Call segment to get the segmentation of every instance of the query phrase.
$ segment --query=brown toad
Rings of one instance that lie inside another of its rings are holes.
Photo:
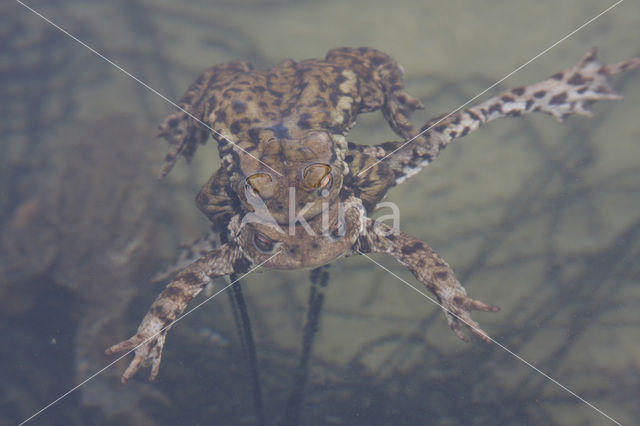
[[[218,223],[222,191],[228,189],[227,199],[239,200],[248,208],[245,189],[260,196],[277,222],[286,224],[290,215],[287,204],[290,188],[296,188],[296,202],[302,206],[308,205],[303,216],[310,217],[319,213],[321,202],[336,199],[343,185],[343,177],[349,175],[349,168],[345,161],[348,149],[345,137],[359,113],[381,109],[390,126],[402,137],[410,136],[412,129],[407,117],[417,108],[422,108],[420,102],[403,91],[402,70],[390,56],[373,49],[339,48],[329,52],[325,60],[311,59],[300,62],[287,60],[268,70],[254,70],[249,62],[237,61],[212,67],[203,73],[190,87],[179,103],[184,110],[169,116],[161,126],[161,133],[171,144],[161,174],[167,174],[180,154],[191,159],[199,143],[207,141],[211,129],[218,144],[222,165],[219,176],[215,176],[199,191],[198,204],[214,223]],[[225,179],[227,188],[223,188],[220,177]],[[228,206],[229,217],[236,210]]]
[[[389,254],[405,266],[437,297],[454,332],[463,339],[462,324],[482,340],[491,340],[470,317],[471,310],[498,311],[494,306],[469,298],[449,266],[426,244],[402,232],[367,217],[390,187],[403,182],[433,160],[449,143],[472,132],[488,121],[538,111],[546,112],[561,120],[569,114],[590,115],[589,106],[598,99],[620,99],[607,82],[610,76],[640,65],[640,58],[603,66],[592,49],[575,65],[537,84],[511,89],[474,106],[430,121],[417,133],[407,119],[422,104],[403,90],[401,67],[388,55],[370,48],[341,48],[330,51],[325,60],[285,61],[269,70],[253,70],[249,63],[238,61],[210,68],[193,83],[180,102],[181,110],[169,116],[161,126],[161,133],[171,144],[161,174],[167,174],[180,154],[190,160],[199,144],[206,142],[210,129],[218,143],[222,166],[201,189],[196,202],[212,222],[214,231],[224,243],[215,249],[210,245],[195,261],[181,271],[155,300],[134,336],[106,350],[108,354],[136,349],[134,358],[122,377],[124,383],[143,365],[151,365],[151,380],[157,375],[166,333],[194,296],[213,278],[250,271],[260,264],[275,269],[312,268],[329,262],[342,255],[377,252]],[[409,140],[370,145],[347,143],[345,138],[358,113],[381,109],[387,122],[398,135]]]

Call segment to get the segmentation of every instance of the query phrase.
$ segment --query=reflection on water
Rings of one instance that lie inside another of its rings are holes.
[[[197,190],[219,164],[214,146],[203,148],[189,167],[181,161],[166,181],[153,181],[165,145],[154,140],[154,128],[171,108],[166,103],[20,6],[9,2],[0,7],[0,93],[2,97],[0,191],[2,378],[0,422],[15,425],[112,361],[101,353],[107,346],[130,335],[163,285],[150,283],[148,278],[173,262],[179,244],[206,234],[207,224],[192,203]],[[255,424],[256,381],[260,385],[264,423],[340,424],[601,424],[605,418],[502,350],[476,341],[464,345],[450,332],[438,308],[365,259],[350,258],[331,265],[329,281],[308,279],[308,272],[266,272],[242,280],[259,374],[247,367],[247,330],[234,326],[239,300],[220,296],[172,328],[158,380],[150,385],[141,373],[124,388],[117,381],[126,362],[118,363],[36,418],[36,424]],[[471,296],[501,306],[499,314],[475,314],[486,332],[620,422],[629,424],[640,415],[634,396],[640,391],[640,346],[634,336],[639,325],[640,177],[638,134],[638,72],[614,82],[624,101],[597,105],[594,119],[572,118],[562,125],[538,116],[496,122],[456,143],[422,173],[388,194],[401,208],[401,229],[430,243],[452,265]],[[413,120],[417,124],[461,104],[605,8],[601,3],[570,1],[557,6],[522,1],[481,5],[465,0],[436,4],[365,2],[172,2],[80,3],[59,1],[28,3],[174,101],[203,68],[238,57],[266,67],[286,58],[318,57],[339,45],[369,45],[387,52],[405,66],[408,90],[428,107]],[[609,63],[637,55],[639,5],[625,2],[505,82],[502,88],[537,81],[575,62],[590,46],[599,46],[601,58]],[[395,139],[377,112],[361,119],[349,138],[365,144]],[[375,258],[413,284],[414,278],[386,258]],[[314,313],[320,313],[318,332],[313,332]]]

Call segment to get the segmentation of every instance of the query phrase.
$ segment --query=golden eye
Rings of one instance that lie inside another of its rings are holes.
[[[262,233],[257,231],[254,234],[254,244],[258,250],[262,252],[267,254],[273,251],[276,242],[272,240]]]
[[[261,195],[261,194],[272,181],[271,175],[261,172],[260,173],[256,173],[250,176],[245,179],[245,188],[252,196],[257,197]]]
[[[254,197],[259,197],[259,195],[256,189],[253,188],[250,184],[246,183],[245,184],[245,189],[248,194]]]
[[[328,195],[332,188],[333,184],[333,178],[332,174],[327,174],[321,181],[318,189],[320,190],[320,194],[322,197],[326,197]]]
[[[331,167],[327,164],[319,163],[315,163],[310,165],[305,168],[302,175],[304,184],[307,188],[312,189],[324,188],[332,182],[331,171]]]

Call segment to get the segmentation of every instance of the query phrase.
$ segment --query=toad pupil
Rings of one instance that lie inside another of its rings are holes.
[[[324,177],[320,183],[318,192],[320,197],[324,198],[328,196],[330,192],[333,185],[333,177],[330,173]]]
[[[254,243],[256,247],[261,251],[265,253],[271,252],[274,248],[275,242],[260,232],[255,232],[254,237]]]

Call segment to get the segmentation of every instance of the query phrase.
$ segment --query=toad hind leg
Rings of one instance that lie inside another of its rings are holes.
[[[476,105],[444,117],[431,120],[421,129],[422,133],[410,142],[389,142],[363,149],[379,158],[384,158],[396,176],[396,184],[401,183],[418,172],[429,163],[451,142],[476,130],[485,123],[503,117],[515,117],[537,111],[548,113],[560,121],[572,114],[591,116],[590,106],[596,101],[604,99],[616,100],[621,98],[610,85],[609,78],[621,72],[640,66],[640,58],[636,58],[611,65],[605,65],[596,59],[596,49],[591,49],[577,64],[538,83],[509,90]]]
[[[192,299],[214,278],[235,273],[240,273],[248,271],[252,263],[242,255],[237,245],[228,243],[208,253],[186,268],[176,276],[174,280],[161,292],[151,306],[140,325],[135,335],[128,339],[112,346],[104,352],[108,355],[129,351],[135,348],[135,356],[121,378],[121,382],[125,383],[142,367],[151,366],[150,380],[154,380],[158,373],[162,351],[166,335],[172,324],[182,313]]]
[[[355,72],[360,78],[360,87],[361,103],[360,112],[367,112],[381,109],[384,117],[394,132],[402,137],[410,137],[414,127],[409,123],[409,118],[415,110],[425,109],[420,100],[405,92],[403,86],[403,69],[395,60],[388,55],[378,50],[368,47],[352,48],[347,46],[330,50],[325,57],[327,61],[338,63]]]
[[[464,288],[455,277],[449,265],[445,262],[426,244],[421,241],[394,228],[367,218],[365,222],[365,232],[358,241],[358,250],[363,253],[382,253],[389,254],[402,264],[407,267],[420,282],[437,297],[440,305],[443,309],[449,325],[458,337],[465,341],[469,340],[462,330],[462,326],[467,327],[472,334],[487,342],[493,341],[471,317],[471,311],[476,310],[488,312],[496,312],[500,308],[468,297]]]
[[[192,159],[199,145],[205,144],[209,137],[211,123],[207,122],[206,115],[216,106],[207,89],[232,73],[240,73],[249,71],[253,68],[248,62],[236,60],[226,64],[215,65],[204,71],[198,78],[187,90],[178,103],[179,108],[167,117],[160,126],[158,137],[164,137],[169,144],[168,150],[160,172],[160,178],[165,177],[173,167],[181,154],[188,162]]]

